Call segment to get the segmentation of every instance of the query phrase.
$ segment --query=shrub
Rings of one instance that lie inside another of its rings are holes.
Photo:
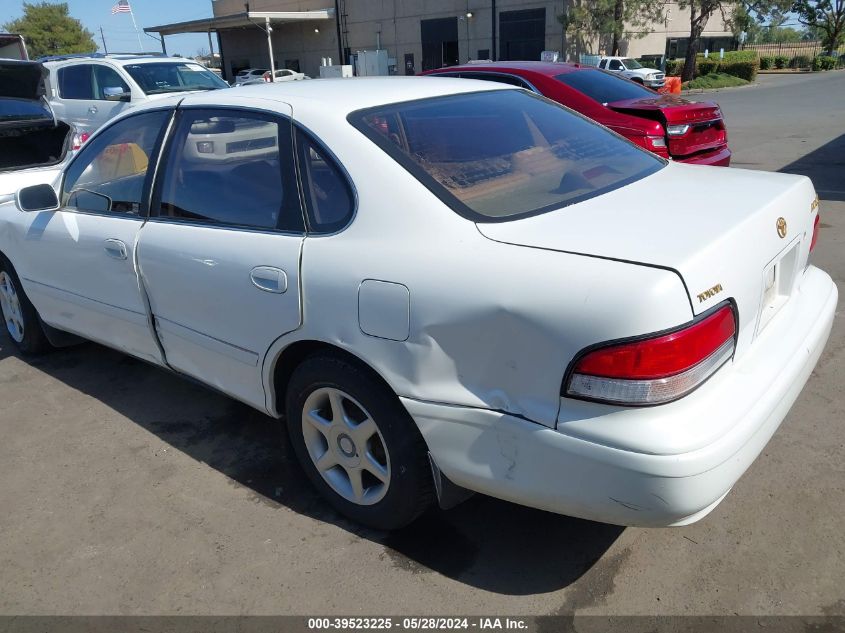
[[[683,89],[711,89],[747,85],[747,81],[738,77],[722,73],[710,73],[683,84]]]
[[[807,68],[811,67],[812,61],[810,57],[805,55],[797,55],[789,60],[789,68],[797,69],[800,68]]]
[[[640,59],[637,60],[643,68],[658,69],[658,67],[654,60],[648,59],[646,60]]]
[[[785,68],[789,60],[789,58],[785,56],[781,55],[777,55],[774,59],[776,69],[781,69]]]
[[[759,67],[759,62],[756,58],[753,62],[745,61],[739,61],[719,64],[718,72],[741,78],[750,82],[755,80]]]
[[[768,70],[774,68],[775,60],[773,56],[761,56],[760,59],[760,70]]]
[[[697,61],[697,75],[702,76],[718,72],[721,63],[716,59],[711,58],[709,59],[701,59]]]
[[[837,58],[830,56],[817,56],[813,61],[813,70],[817,70],[815,67],[817,62],[820,70],[833,70],[836,66],[837,62]]]
[[[684,65],[685,59],[671,59],[666,61],[666,69],[665,74],[668,76],[680,76]]]

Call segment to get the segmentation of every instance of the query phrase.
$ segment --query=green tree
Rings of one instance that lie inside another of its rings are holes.
[[[845,39],[845,0],[798,0],[793,4],[792,11],[797,14],[799,21],[809,29],[821,35],[822,46],[829,55],[833,55]]]
[[[699,49],[701,36],[709,20],[718,11],[722,14],[723,21],[727,22],[726,15],[732,9],[736,10],[738,4],[733,0],[679,0],[679,8],[690,10],[690,35],[683,69],[681,75],[682,83],[694,79],[696,66],[696,57]]]
[[[621,42],[624,37],[642,37],[648,34],[648,30],[641,29],[665,18],[665,0],[576,0],[564,14],[558,16],[558,20],[563,26],[568,37],[577,39],[580,48],[587,48],[587,41],[591,42],[604,36],[611,38],[610,47],[610,55],[619,55]]]
[[[91,32],[84,28],[80,21],[70,16],[67,3],[54,3],[44,1],[37,3],[23,3],[23,16],[17,19],[2,25],[3,30],[22,34],[25,38],[30,56],[34,58],[46,55],[53,55],[94,52],[97,48]]]

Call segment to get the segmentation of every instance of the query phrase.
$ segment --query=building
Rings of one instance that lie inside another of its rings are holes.
[[[319,66],[328,63],[350,63],[357,51],[383,49],[388,52],[391,73],[414,74],[426,70],[476,59],[518,60],[539,59],[542,51],[559,51],[561,59],[577,60],[580,53],[604,53],[602,40],[585,44],[568,41],[558,17],[564,13],[573,0],[252,0],[212,0],[213,18],[144,28],[147,32],[160,34],[164,48],[166,35],[189,32],[207,32],[213,53],[211,33],[216,33],[224,77],[232,78],[242,68],[269,68],[271,53],[275,68],[289,68],[319,77]],[[635,57],[647,54],[678,56],[685,52],[689,26],[689,12],[667,0],[666,20],[651,26],[642,38],[632,38],[622,42],[622,54]],[[705,46],[713,50],[733,48],[733,35],[723,25],[721,17],[714,16],[704,34]]]

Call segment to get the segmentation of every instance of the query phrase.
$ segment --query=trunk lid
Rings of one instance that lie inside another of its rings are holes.
[[[507,222],[477,224],[479,231],[492,240],[531,247],[575,253],[670,269],[678,273],[685,284],[693,315],[703,312],[729,298],[736,302],[741,333],[737,354],[769,320],[765,312],[774,313],[787,299],[807,261],[815,214],[815,192],[807,177],[671,163],[657,173],[613,192],[555,211]],[[774,290],[765,291],[774,264],[777,277]],[[787,228],[783,237],[778,233],[779,218],[783,218]]]
[[[659,121],[665,127],[672,125],[688,125],[689,129],[682,135],[667,135],[669,153],[672,157],[681,159],[697,153],[712,151],[727,145],[727,131],[718,104],[711,102],[696,102],[674,95],[656,95],[652,97],[630,99],[607,103],[608,107],[618,112]]]
[[[46,124],[53,125],[55,120],[51,109],[43,97],[43,76],[46,71],[39,62],[0,59],[0,75],[4,78],[0,85],[0,129],[36,126]]]

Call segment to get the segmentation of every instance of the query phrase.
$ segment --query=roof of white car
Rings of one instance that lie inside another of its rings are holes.
[[[519,89],[513,86],[477,80],[431,77],[366,77],[362,78],[331,78],[307,81],[268,83],[218,90],[197,92],[186,95],[157,100],[145,105],[140,105],[131,110],[180,103],[184,106],[229,106],[268,105],[268,102],[287,103],[294,108],[319,108],[324,111],[329,109],[335,114],[343,117],[356,110],[388,104],[440,96],[481,91]]]
[[[63,59],[48,59],[42,63],[48,67],[79,64],[87,64],[93,62],[102,62],[120,66],[132,64],[163,63],[186,63],[200,65],[192,59],[177,57],[169,57],[158,55],[143,55],[125,54],[103,55],[98,54],[89,56],[80,55]]]

